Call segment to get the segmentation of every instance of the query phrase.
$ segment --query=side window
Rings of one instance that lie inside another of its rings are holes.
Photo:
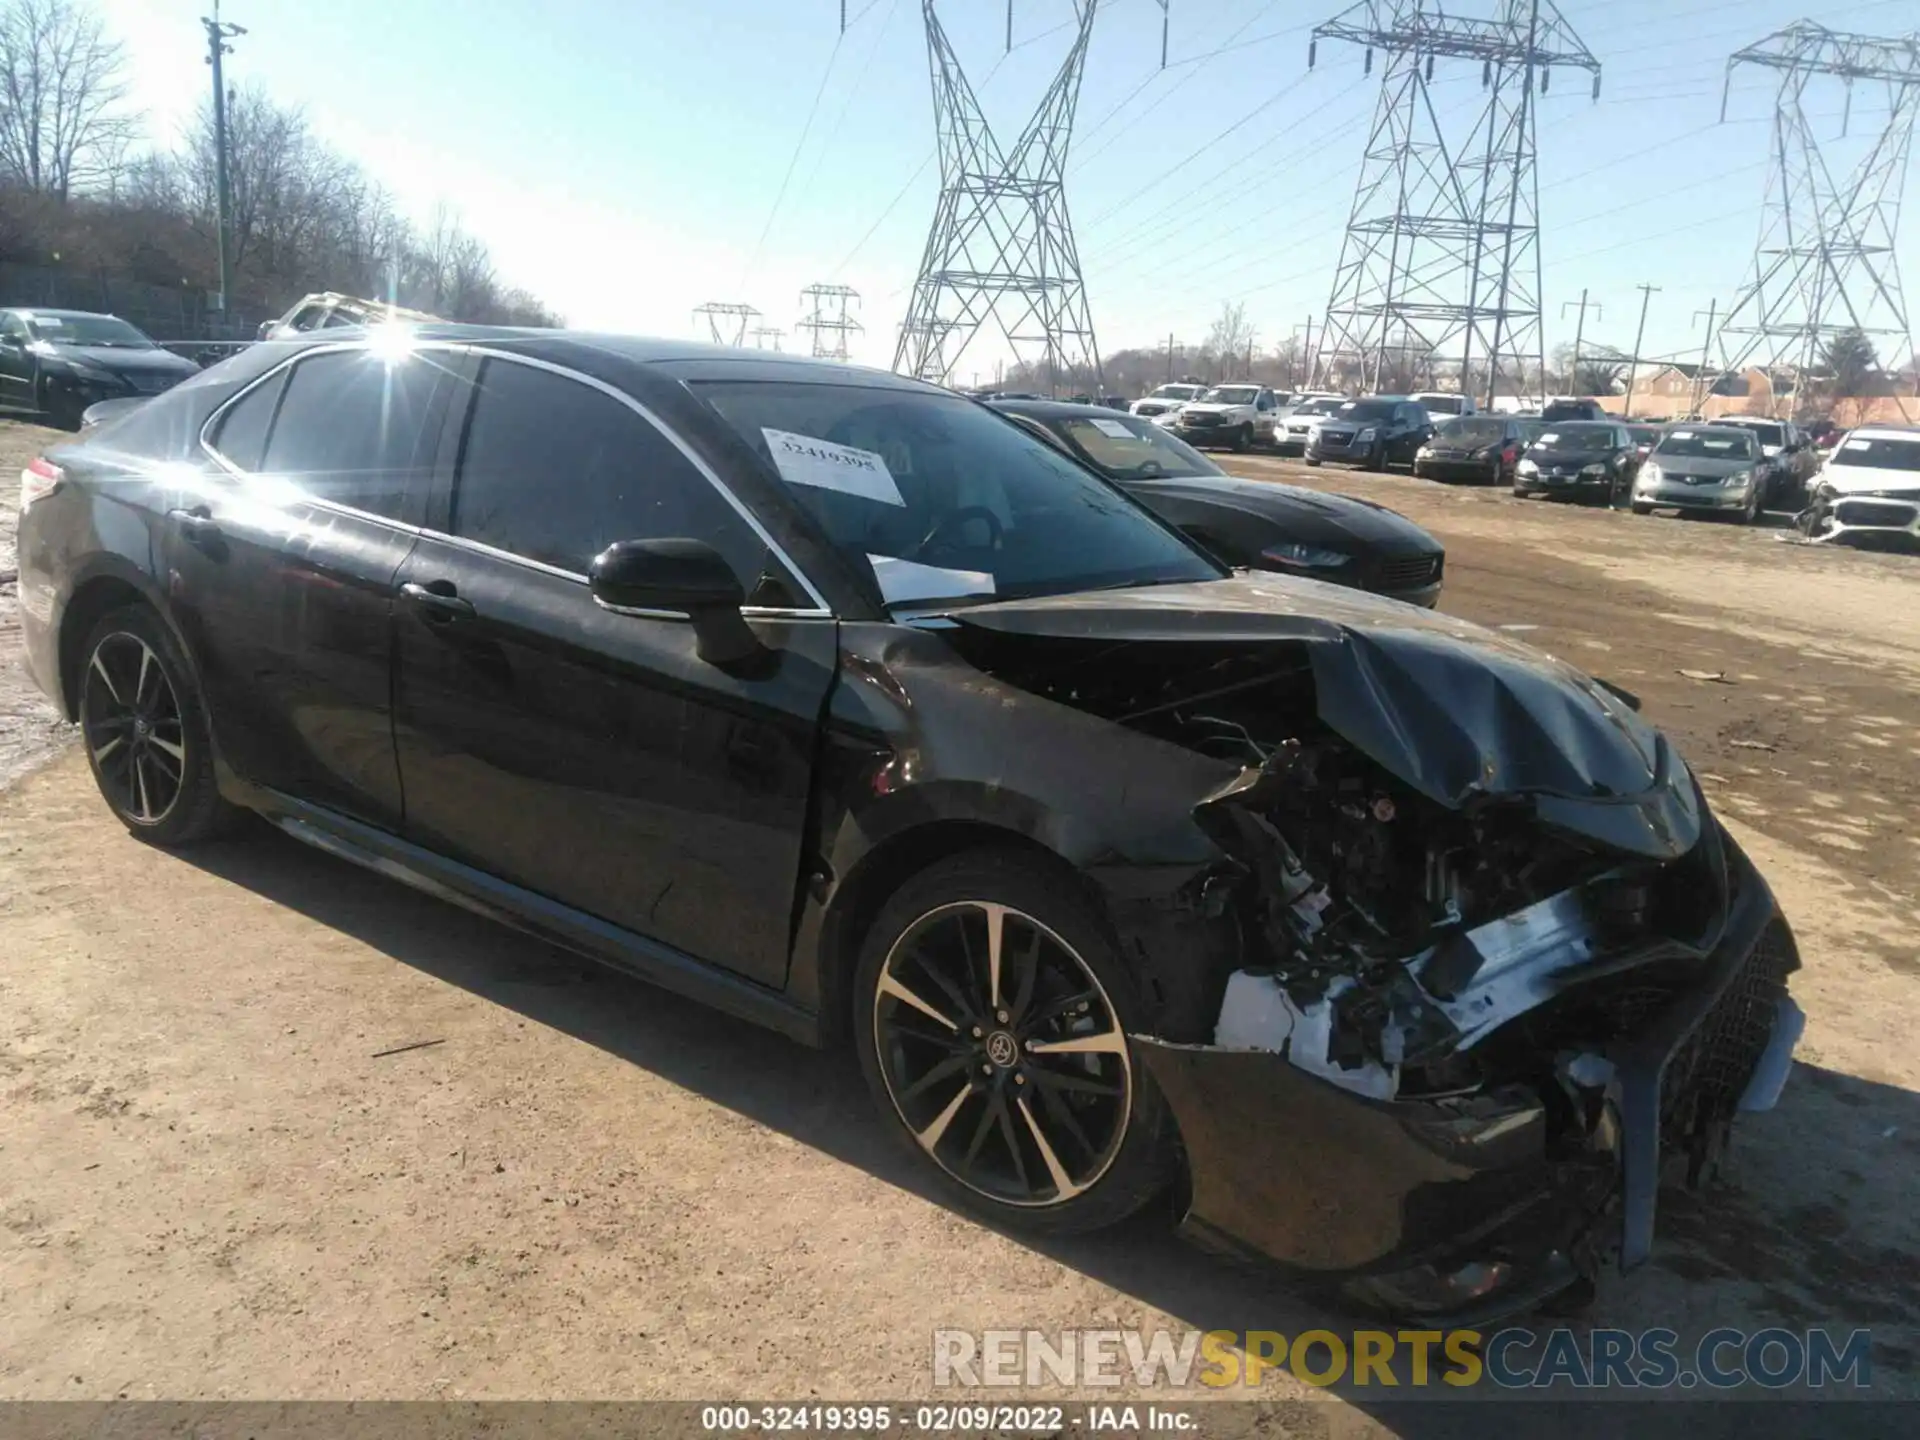
[[[796,606],[798,587],[779,576],[766,544],[665,434],[622,402],[579,381],[510,361],[489,359],[482,370],[461,453],[449,526],[455,535],[575,573],[585,573],[594,557],[615,541],[688,537],[709,543],[726,558],[755,604]]]
[[[211,437],[212,446],[230,463],[242,471],[255,472],[261,469],[268,434],[286,379],[284,370],[255,386],[225,411]]]
[[[390,358],[352,349],[318,355],[293,365],[266,450],[262,468],[320,498],[392,519],[404,518],[408,490],[429,480],[438,428],[432,424],[436,391],[447,374],[435,356],[423,353]]]
[[[24,324],[17,316],[10,315],[0,315],[0,338],[24,341],[26,337],[26,330]]]

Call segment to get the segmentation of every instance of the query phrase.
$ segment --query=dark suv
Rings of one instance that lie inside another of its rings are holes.
[[[1403,396],[1375,396],[1344,402],[1310,430],[1304,459],[1310,467],[1329,461],[1358,464],[1368,469],[1383,470],[1394,464],[1413,465],[1416,454],[1435,432],[1431,418],[1422,405]]]

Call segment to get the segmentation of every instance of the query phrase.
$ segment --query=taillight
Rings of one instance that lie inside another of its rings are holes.
[[[35,501],[51,494],[65,478],[62,469],[43,457],[35,457],[21,473],[20,506],[23,510]]]

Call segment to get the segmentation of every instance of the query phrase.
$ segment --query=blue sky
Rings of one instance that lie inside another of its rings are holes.
[[[580,326],[686,335],[703,300],[747,301],[791,333],[808,282],[848,283],[863,294],[855,359],[888,364],[937,194],[921,0],[848,0],[854,22],[842,38],[834,0],[228,0],[223,16],[246,27],[228,73],[305,109],[317,132],[364,164],[419,217],[444,200],[490,245],[503,278],[534,291]],[[1223,300],[1244,298],[1266,346],[1323,310],[1378,89],[1355,49],[1327,44],[1307,71],[1307,31],[1342,8],[1336,0],[1173,0],[1171,65],[1160,73],[1160,12],[1153,0],[1107,0],[1095,24],[1069,175],[1069,197],[1102,350],[1179,338],[1197,344]],[[1772,87],[1758,69],[1736,76],[1727,124],[1718,124],[1724,62],[1730,52],[1813,12],[1829,27],[1889,35],[1914,22],[1920,0],[1861,0],[1810,11],[1809,0],[1563,0],[1561,10],[1606,68],[1599,103],[1577,82],[1551,89],[1538,122],[1547,348],[1573,338],[1572,302],[1589,290],[1588,340],[1630,348],[1642,281],[1663,287],[1651,300],[1645,353],[1697,353],[1708,302],[1728,303],[1750,268],[1767,174]],[[942,0],[940,15],[998,133],[1017,132],[1064,53],[1073,0],[1014,0],[1016,49],[1005,57],[1002,0]],[[134,65],[134,95],[163,137],[179,129],[207,89],[199,16],[211,0],[99,0]],[[1438,72],[1464,116],[1480,95],[1477,66]],[[1837,82],[1812,90],[1809,107],[1837,136],[1842,94]],[[1900,249],[1909,296],[1920,287],[1920,230],[1909,222]],[[1852,135],[1867,135],[1884,103],[1864,90],[1854,98]],[[990,368],[995,351],[981,347],[965,363]]]

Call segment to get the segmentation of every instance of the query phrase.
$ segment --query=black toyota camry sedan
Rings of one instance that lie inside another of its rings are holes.
[[[1293,574],[1365,589],[1426,607],[1437,603],[1443,582],[1444,546],[1424,529],[1385,507],[1356,499],[1279,483],[1237,479],[1163,427],[1146,419],[1064,402],[998,400],[993,406],[1030,426],[1109,479],[1216,556],[1233,565]]]
[[[1629,1266],[1647,1257],[1663,1159],[1707,1171],[1738,1112],[1773,1103],[1799,1027],[1786,982],[1797,952],[1767,885],[1715,819],[1685,764],[1624,694],[1518,642],[1441,615],[1307,579],[1231,572],[1094,472],[986,405],[917,382],[826,362],[607,337],[430,327],[261,344],[34,461],[24,475],[18,583],[30,671],[75,722],[106,805],[134,835],[167,847],[214,837],[251,810],[295,837],[812,1044],[852,1043],[885,1124],[956,1200],[999,1222],[1059,1233],[1111,1224],[1166,1190],[1186,1197],[1188,1233],[1396,1312],[1433,1316],[1509,1312],[1584,1283],[1616,1246]]]

